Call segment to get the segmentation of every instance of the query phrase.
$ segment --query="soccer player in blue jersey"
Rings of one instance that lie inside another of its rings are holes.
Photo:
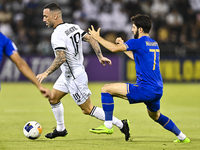
[[[120,38],[116,38],[116,44],[107,41],[100,36],[100,27],[96,32],[92,26],[89,30],[89,34],[102,45],[110,51],[113,52],[118,52],[122,51],[135,61],[135,66],[137,79],[136,84],[124,83],[115,83],[107,84],[102,87],[101,93],[101,97],[103,109],[105,113],[105,120],[104,124],[97,128],[89,130],[94,133],[104,133],[112,131],[113,132],[112,122],[112,118],[114,106],[114,102],[113,97],[119,97],[128,100],[130,104],[143,103],[147,106],[147,110],[150,117],[151,118],[162,126],[176,135],[178,139],[173,142],[180,143],[189,143],[190,139],[186,137],[186,135],[181,132],[172,120],[167,117],[160,112],[160,100],[162,96],[163,90],[163,84],[162,77],[160,71],[159,61],[160,57],[160,50],[157,42],[149,37],[149,32],[151,28],[151,20],[148,15],[144,15],[138,14],[138,15],[131,17],[132,24],[132,31],[134,35],[134,39],[131,39],[125,42]],[[131,137],[127,134],[127,138]],[[128,127],[130,128],[130,123]]]
[[[3,54],[11,59],[15,64],[21,73],[31,81],[33,82],[43,95],[45,97],[49,97],[50,95],[50,90],[49,90],[45,88],[41,85],[36,78],[35,74],[32,71],[28,65],[20,56],[17,51],[17,48],[13,42],[7,37],[0,32],[0,65],[2,60]]]

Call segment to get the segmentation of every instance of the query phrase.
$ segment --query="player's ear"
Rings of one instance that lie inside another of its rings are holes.
[[[58,16],[56,15],[58,14],[54,14],[53,18],[56,20]]]
[[[53,19],[55,19],[55,21],[58,17],[58,15],[56,11],[54,11],[52,15],[53,15]]]
[[[143,28],[140,27],[139,30],[139,32],[143,32]]]

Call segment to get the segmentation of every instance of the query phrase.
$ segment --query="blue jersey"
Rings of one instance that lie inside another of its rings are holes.
[[[156,41],[152,39],[148,36],[142,36],[141,38],[137,39],[131,39],[124,43],[126,45],[127,49],[127,51],[132,51],[134,56],[137,81],[136,81],[138,86],[149,91],[157,94],[161,94],[163,89],[163,84],[162,77],[160,71],[159,61],[160,57],[160,50],[158,45]]]
[[[1,63],[3,55],[4,54],[8,57],[10,57],[13,53],[17,51],[17,47],[15,45],[11,40],[0,32],[0,66],[1,64]],[[1,86],[0,88],[1,90]]]
[[[13,53],[17,51],[17,49],[14,43],[7,37],[0,32],[0,65],[2,60],[3,54],[4,54],[8,57],[10,57]]]

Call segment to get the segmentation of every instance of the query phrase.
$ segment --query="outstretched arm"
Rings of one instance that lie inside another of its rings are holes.
[[[57,50],[56,52],[56,56],[51,66],[43,73],[37,75],[36,77],[40,83],[48,76],[58,69],[66,60],[66,55],[65,51],[61,50]]]
[[[89,29],[89,33],[91,36],[93,38],[97,41],[103,46],[107,49],[112,52],[115,52],[126,51],[127,48],[126,47],[123,43],[117,44],[115,44],[104,39],[100,36],[100,28],[96,31],[95,31],[93,26],[91,26],[91,30],[89,27],[88,31]]]
[[[125,54],[130,58],[134,60],[133,53],[132,51],[124,51]],[[123,41],[121,37],[118,37],[115,42],[117,43],[115,44],[124,44],[124,39]]]
[[[28,65],[20,56],[17,52],[13,53],[10,57],[10,58],[15,64],[21,73],[27,78],[34,83],[43,95],[45,97],[50,97],[50,90],[47,89],[42,86],[41,83],[39,83],[35,76],[35,75]]]
[[[133,52],[131,51],[125,51],[124,53],[130,58],[133,60],[134,60]]]
[[[90,43],[90,44],[95,52],[99,60],[99,62],[105,66],[107,62],[108,65],[111,65],[111,60],[105,57],[103,57],[100,47],[97,41],[92,38],[89,34],[86,34],[83,38],[83,40],[89,43]]]

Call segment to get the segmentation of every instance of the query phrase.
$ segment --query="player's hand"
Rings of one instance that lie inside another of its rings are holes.
[[[95,30],[92,24],[91,26],[91,30],[89,27],[88,29],[89,33],[91,36],[92,37],[95,39],[99,36],[100,36],[100,32],[101,28],[97,28],[99,29],[96,31]]]
[[[102,65],[103,64],[104,67],[106,64],[111,65],[112,65],[112,64],[111,60],[105,57],[103,57],[99,59],[99,61]]]
[[[47,98],[50,98],[51,94],[50,90],[46,88],[43,87],[43,86],[39,86],[41,87],[38,87],[43,96]]]
[[[41,74],[38,74],[36,77],[37,79],[40,83],[49,75],[45,72]]]
[[[124,43],[124,39],[123,41],[121,37],[118,37],[115,42],[117,44],[123,44]]]

